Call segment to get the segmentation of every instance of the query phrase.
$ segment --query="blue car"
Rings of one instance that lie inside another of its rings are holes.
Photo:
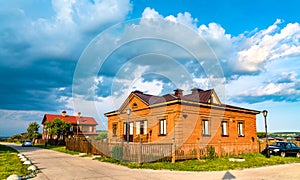
[[[24,140],[22,144],[22,147],[31,147],[33,144],[31,140]]]
[[[274,144],[268,147],[268,149],[270,153],[270,155],[280,155],[281,157],[290,156],[295,156],[299,158],[300,158],[300,147],[295,144],[296,143],[288,142],[275,142]]]

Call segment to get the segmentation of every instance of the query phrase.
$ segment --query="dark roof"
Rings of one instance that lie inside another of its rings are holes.
[[[144,94],[143,92],[137,90],[132,92],[132,94],[136,96],[149,106],[158,104],[171,102],[175,100],[180,100],[175,102],[185,102],[200,103],[210,105],[214,105],[212,106],[223,108],[230,109],[234,111],[236,110],[247,111],[251,111],[251,113],[259,114],[261,112],[259,111],[253,110],[225,104],[222,104],[218,99],[217,103],[211,103],[210,101],[212,94],[215,94],[215,98],[219,99],[218,98],[214,90],[215,89],[204,90],[196,88],[192,88],[192,93],[185,95],[176,93],[178,90],[182,92],[183,91],[179,89],[175,90],[175,94],[166,94],[162,96],[157,96],[148,94]],[[123,106],[118,110],[106,113],[105,112],[105,116],[109,116],[109,114],[114,113],[112,114],[120,112],[122,108],[125,104],[123,104]]]
[[[172,101],[177,99],[181,99],[187,101],[195,102],[208,103],[209,98],[210,98],[213,91],[212,89],[204,91],[199,89],[199,91],[193,91],[193,93],[181,96],[181,97],[176,96],[173,94],[166,94],[162,96],[156,96],[148,94],[145,94],[140,91],[133,91],[132,93],[139,97],[140,99],[149,105],[166,102]]]
[[[65,116],[54,114],[45,114],[43,119],[42,124],[44,124],[46,122],[52,122],[55,120],[53,119],[59,118],[59,119],[64,121],[69,122],[72,124],[77,124],[77,121],[79,121],[79,124],[84,125],[96,125],[98,124],[94,118],[92,117],[86,117],[70,116],[67,115]]]
[[[186,95],[183,96],[182,99],[188,101],[197,102],[204,103],[208,103],[209,100],[213,92],[213,91],[211,88],[210,90],[202,91],[193,91],[193,93]]]

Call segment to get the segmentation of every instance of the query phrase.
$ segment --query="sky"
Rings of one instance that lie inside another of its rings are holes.
[[[175,88],[183,89],[185,94],[190,93],[190,89],[197,87],[203,89],[215,89],[222,103],[261,111],[265,109],[269,111],[267,119],[269,131],[299,131],[300,123],[297,113],[300,109],[300,17],[297,9],[300,5],[297,0],[276,1],[266,0],[259,1],[217,0],[173,0],[172,2],[165,0],[37,0],[13,0],[0,2],[0,136],[9,136],[25,132],[30,122],[41,122],[44,114],[59,114],[65,109],[70,116],[80,111],[83,116],[93,116],[99,124],[97,129],[107,129],[107,120],[102,114],[119,108],[131,91],[138,90],[155,95],[171,94]],[[257,131],[264,131],[264,123],[262,114],[257,114]]]

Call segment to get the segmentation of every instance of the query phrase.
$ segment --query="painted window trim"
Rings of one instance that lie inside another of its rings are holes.
[[[146,135],[148,131],[148,121],[146,120],[139,120],[141,121],[136,121],[136,135]],[[143,123],[143,133],[141,133],[141,126]]]
[[[210,136],[210,120],[208,119],[202,119],[201,123],[202,133],[201,132],[202,136]],[[204,128],[206,125],[202,124],[205,122],[207,122],[207,129],[206,127],[204,130]]]
[[[237,120],[237,127],[238,133],[238,137],[245,137],[245,122],[243,120],[239,120],[238,122]],[[240,133],[240,124],[242,124],[241,128],[242,126],[242,133]]]
[[[223,120],[222,122],[221,120],[221,132],[222,130],[221,135],[223,137],[229,137],[229,124],[227,120]],[[224,135],[224,124],[222,123],[225,123],[226,128],[226,132]]]
[[[160,119],[159,122],[159,136],[166,136],[167,134],[167,120],[165,119]]]

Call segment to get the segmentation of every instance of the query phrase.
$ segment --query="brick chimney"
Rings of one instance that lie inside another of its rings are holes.
[[[178,97],[182,97],[183,95],[183,90],[181,89],[175,89],[174,91],[174,95]]]
[[[78,118],[82,117],[81,116],[81,112],[78,112]]]
[[[65,111],[66,110],[62,111],[62,116],[64,116],[65,117],[67,112]]]
[[[197,94],[204,91],[204,90],[197,88],[193,88],[192,90],[191,88],[192,94]]]

